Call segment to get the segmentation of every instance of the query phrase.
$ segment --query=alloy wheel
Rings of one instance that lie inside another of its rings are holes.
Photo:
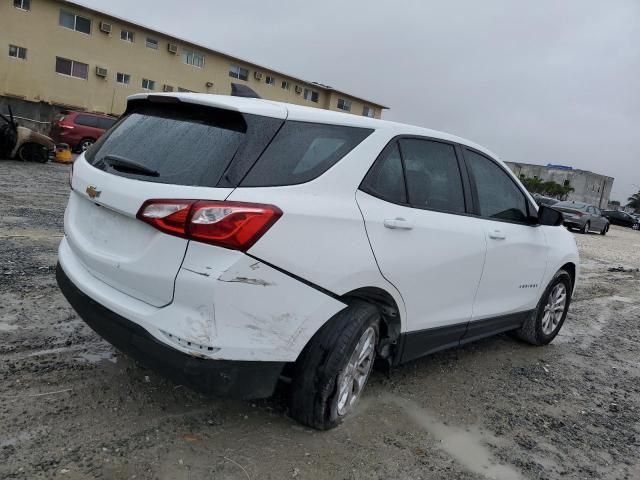
[[[340,416],[346,415],[356,403],[360,396],[370,374],[373,364],[375,356],[375,349],[377,337],[375,328],[371,326],[364,331],[357,344],[347,364],[338,379],[338,390],[337,411]]]
[[[551,335],[556,330],[562,319],[567,302],[567,290],[564,283],[558,283],[553,288],[548,296],[546,306],[545,304],[542,320],[542,332],[546,335]]]

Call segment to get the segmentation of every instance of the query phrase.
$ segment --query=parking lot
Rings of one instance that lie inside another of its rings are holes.
[[[63,234],[63,215],[68,193],[68,166],[0,161],[0,478],[211,479],[375,479],[379,478],[422,479],[640,479],[640,271],[640,232],[613,226],[607,236],[576,234],[582,261],[582,276],[566,323],[557,339],[547,347],[531,347],[503,335],[434,355],[395,369],[390,376],[375,371],[357,413],[337,429],[321,433],[301,426],[289,418],[281,397],[255,402],[240,402],[206,398],[168,381],[114,351],[79,319],[57,289],[54,274],[57,246]]]

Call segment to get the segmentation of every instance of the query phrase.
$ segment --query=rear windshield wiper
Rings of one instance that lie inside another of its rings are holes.
[[[134,161],[118,155],[106,155],[101,160],[107,165],[115,169],[124,173],[128,173],[149,176],[157,177],[160,175],[158,171],[152,169]]]

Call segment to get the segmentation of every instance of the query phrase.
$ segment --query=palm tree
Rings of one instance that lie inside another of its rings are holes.
[[[636,210],[640,210],[640,191],[628,198],[628,202],[627,207],[630,207],[635,209]]]

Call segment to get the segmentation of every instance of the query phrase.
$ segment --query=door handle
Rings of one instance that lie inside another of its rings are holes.
[[[505,234],[499,230],[495,230],[488,233],[489,238],[498,240],[502,240],[506,239],[506,234]]]
[[[413,222],[410,221],[403,218],[397,218],[393,219],[384,219],[384,227],[391,229],[396,229],[411,230],[413,227]]]

